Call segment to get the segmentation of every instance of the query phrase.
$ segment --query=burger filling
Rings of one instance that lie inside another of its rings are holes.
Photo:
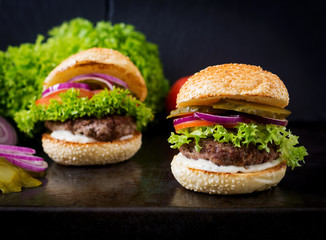
[[[186,157],[192,159],[205,159],[210,161],[215,164],[222,166],[242,166],[244,167],[252,165],[260,164],[272,161],[278,158],[280,154],[276,145],[274,144],[269,144],[269,153],[265,150],[258,150],[255,145],[251,144],[247,147],[244,146],[240,147],[236,147],[232,144],[226,143],[220,143],[216,141],[215,142],[213,138],[201,139],[198,144],[203,147],[201,149],[198,153],[195,148],[195,142],[193,141],[188,144],[183,144],[179,149],[182,154]]]
[[[73,120],[68,120],[63,122],[59,121],[45,121],[46,128],[53,132],[56,131],[68,131],[75,135],[81,135],[93,139],[97,141],[111,141],[125,137],[133,134],[137,130],[135,119],[129,116],[113,115],[109,116],[106,116],[100,119],[96,118],[80,118]]]
[[[28,110],[21,111],[16,115],[15,119],[18,123],[18,128],[31,137],[38,131],[43,129],[37,126],[45,125],[52,132],[51,137],[55,133],[57,139],[67,140],[60,135],[64,134],[73,139],[82,138],[87,141],[111,141],[115,139],[119,139],[132,134],[136,130],[141,131],[154,117],[152,110],[143,103],[135,98],[128,89],[124,89],[113,87],[112,90],[105,89],[97,92],[91,92],[84,89],[74,89],[76,88],[61,89],[43,97],[32,103]]]
[[[298,137],[292,134],[285,126],[273,124],[264,124],[256,122],[252,120],[248,122],[240,122],[230,126],[229,124],[218,124],[204,120],[197,119],[195,115],[189,116],[180,119],[174,120],[174,125],[176,133],[172,132],[168,140],[172,148],[179,149],[183,156],[194,161],[199,160],[204,160],[217,166],[229,166],[246,167],[270,163],[277,159],[286,161],[287,165],[293,168],[301,166],[300,162],[304,162],[304,158],[307,154],[306,149],[302,146],[297,146],[298,142]],[[215,116],[216,117],[224,120],[226,116]]]

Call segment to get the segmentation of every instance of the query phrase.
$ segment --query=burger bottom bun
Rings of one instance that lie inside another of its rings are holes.
[[[136,131],[131,138],[120,140],[116,140],[109,142],[99,142],[83,143],[71,142],[57,139],[50,136],[50,134],[46,133],[42,135],[42,144],[44,152],[54,161],[59,164],[66,165],[74,165],[78,166],[85,165],[102,165],[116,163],[124,161],[132,157],[140,148],[142,143],[141,139],[142,135],[140,132]]]
[[[282,162],[276,166],[262,171],[242,173],[230,173],[214,172],[191,168],[186,166],[182,160],[175,155],[171,163],[171,167],[172,173],[178,182],[185,188],[190,190],[212,194],[230,195],[233,194],[243,194],[266,190],[278,184],[284,176],[286,171],[286,163]]]

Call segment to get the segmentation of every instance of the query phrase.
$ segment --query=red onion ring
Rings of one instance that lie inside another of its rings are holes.
[[[30,171],[39,172],[46,170],[48,167],[48,166],[47,162],[43,161],[36,161],[26,160],[15,158],[7,157],[9,158],[6,158],[8,161],[15,165]]]
[[[126,84],[124,81],[123,81],[117,78],[106,74],[99,73],[96,73],[92,74],[92,75],[100,77],[109,81],[112,83],[122,86],[126,88],[128,88],[127,82]]]
[[[34,156],[35,150],[31,148],[15,146],[1,145],[0,146],[0,157],[3,157],[13,164],[24,169],[37,172],[44,171],[48,166],[47,162],[44,161],[42,157]]]
[[[187,116],[189,117],[178,118],[173,120],[173,124],[175,125],[190,121],[199,120],[200,120],[200,118],[193,116]]]
[[[215,115],[204,113],[197,112],[193,114],[195,115],[194,116],[203,120],[204,120],[218,124],[234,124],[236,123],[248,121],[248,118],[237,115],[235,116],[225,116]]]
[[[0,144],[11,145],[16,145],[17,143],[17,134],[15,130],[12,126],[7,120],[0,116]]]
[[[0,152],[5,152],[21,154],[34,154],[37,152],[34,149],[25,147],[16,146],[4,145],[0,144]]]
[[[64,89],[75,88],[79,88],[89,90],[89,91],[92,90],[90,86],[84,83],[59,83],[61,84],[56,84],[48,88],[42,93],[42,97],[45,97],[54,92]]]
[[[73,82],[85,82],[91,84],[94,82],[103,86],[104,87],[106,87],[111,90],[113,89],[113,85],[117,85],[121,86],[125,88],[128,88],[128,85],[123,81],[119,79],[109,75],[105,74],[98,73],[94,73],[92,74],[86,74],[77,76],[69,80],[68,83]],[[96,81],[91,81],[94,80]]]
[[[284,119],[284,120],[275,119],[264,117],[253,115],[248,115],[242,116],[238,115],[232,116],[226,116],[216,115],[198,112],[197,112],[192,115],[194,116],[189,116],[187,117],[174,119],[173,124],[175,125],[189,121],[198,120],[203,120],[214,123],[219,124],[237,124],[235,123],[254,121],[261,124],[272,124],[282,126],[287,126],[288,122],[288,121]]]
[[[285,119],[283,120],[275,119],[259,116],[253,115],[249,117],[258,123],[265,124],[272,124],[282,126],[287,126],[288,122],[289,121]]]
[[[21,160],[38,161],[43,161],[43,158],[31,155],[17,154],[8,153],[4,153],[0,152],[0,157],[11,158],[13,158]]]

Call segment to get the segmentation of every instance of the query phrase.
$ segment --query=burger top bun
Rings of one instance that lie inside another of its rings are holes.
[[[138,68],[132,63],[130,59],[114,49],[98,48],[92,48],[77,53],[69,57],[63,61],[54,69],[50,73],[44,81],[44,89],[59,83],[63,83],[79,75],[95,73],[100,73],[110,75],[124,81],[128,85],[129,89],[140,101],[144,101],[147,95],[147,88],[144,80]]]
[[[284,108],[289,102],[289,97],[288,92],[283,82],[279,78],[278,76],[262,69],[261,67],[243,64],[225,64],[221,65],[211,66],[193,75],[181,88],[177,97],[177,107],[184,107],[192,105],[208,105],[217,102],[223,98],[243,100]]]

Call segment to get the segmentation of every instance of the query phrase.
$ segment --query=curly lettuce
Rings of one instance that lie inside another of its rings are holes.
[[[198,152],[201,150],[200,139],[205,138],[213,138],[215,141],[223,143],[230,143],[237,147],[247,146],[251,144],[255,145],[260,150],[270,151],[268,144],[272,143],[278,146],[282,158],[286,160],[289,167],[294,168],[300,166],[302,161],[304,164],[304,157],[308,154],[304,146],[297,146],[298,142],[298,136],[293,135],[291,132],[284,127],[271,124],[264,125],[253,123],[241,123],[236,126],[234,130],[225,129],[222,125],[218,125],[203,127],[187,128],[179,130],[176,134],[172,132],[168,140],[171,145],[171,148],[180,148],[182,144],[187,144],[193,141],[195,142],[195,148]]]
[[[159,57],[158,45],[148,42],[143,34],[135,30],[134,26],[122,23],[113,25],[109,22],[101,21],[95,24],[83,18],[77,18],[63,23],[59,26],[53,28],[48,32],[48,36],[38,35],[34,43],[24,43],[18,46],[9,46],[6,51],[0,51],[0,115],[7,117],[13,118],[16,112],[27,109],[31,101],[41,96],[42,90],[42,83],[51,70],[57,66],[60,62],[71,55],[83,50],[94,47],[100,47],[111,48],[119,51],[130,58],[139,69],[143,76],[148,88],[148,94],[145,103],[155,114],[163,110],[164,104],[164,99],[169,89],[169,81],[164,77],[162,64]]]
[[[69,119],[73,120],[82,117],[91,117],[100,118],[104,116],[114,114],[131,116],[135,118],[138,130],[142,130],[151,120],[152,122],[154,116],[151,109],[131,95],[130,90],[124,89],[114,88],[111,92],[106,89],[95,95],[89,99],[86,97],[79,97],[79,91],[73,88],[63,93],[60,94],[60,101],[52,99],[49,105],[37,105],[33,101],[27,110],[23,110],[16,113],[14,118],[17,123],[17,127],[28,136],[32,136],[37,132],[36,124],[48,120],[59,121],[63,122]]]

